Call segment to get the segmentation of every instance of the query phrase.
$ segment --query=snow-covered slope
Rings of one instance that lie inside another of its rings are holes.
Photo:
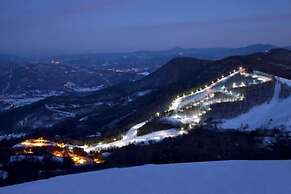
[[[173,137],[186,134],[186,132],[185,131],[174,129],[176,128],[170,129],[157,131],[155,132],[140,136],[137,136],[138,130],[139,129],[145,125],[148,121],[146,121],[135,125],[127,131],[127,133],[119,140],[114,141],[110,143],[99,143],[95,145],[89,145],[91,146],[86,145],[78,147],[81,148],[88,153],[92,151],[98,151],[110,149],[115,148],[119,148],[130,145],[131,144],[147,144],[150,142],[157,142],[162,140],[166,138]]]
[[[281,89],[283,83],[289,86],[291,85],[291,81],[282,78],[276,77],[276,82],[275,89],[272,100],[263,104],[254,107],[249,111],[234,118],[226,120],[222,123],[221,127],[229,129],[230,128],[243,128],[247,130],[254,130],[258,128],[284,128],[290,131],[291,127],[291,96],[287,97],[289,98],[280,99],[279,96]]]
[[[113,169],[59,177],[12,186],[0,188],[0,194],[63,194],[67,193],[72,194],[94,193],[111,194],[194,194],[208,194],[212,193],[231,194],[257,194],[261,193],[268,194],[291,194],[291,160],[287,161],[238,161],[206,162],[181,164],[159,165],[150,165],[137,167],[118,169]]]

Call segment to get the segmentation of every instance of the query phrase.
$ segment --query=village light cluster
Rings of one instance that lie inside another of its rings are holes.
[[[74,148],[78,148],[80,147],[76,145],[76,146],[68,144],[62,143],[64,142],[58,143],[47,140],[42,137],[35,139],[29,139],[24,141],[17,145],[13,147],[16,148],[24,148],[23,150],[15,152],[18,154],[34,154],[34,153],[33,149],[42,148],[46,148],[52,155],[56,157],[65,158],[65,157],[69,158],[73,161],[75,165],[96,164],[103,163],[104,161],[100,158],[98,153],[93,156],[85,155],[87,154],[82,154],[77,151],[74,151]]]
[[[52,144],[53,143],[41,137],[40,138],[34,139],[29,139],[22,142],[21,142],[20,146],[21,145],[29,147],[38,147],[51,146]]]

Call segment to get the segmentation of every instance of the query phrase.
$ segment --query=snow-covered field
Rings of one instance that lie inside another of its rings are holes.
[[[0,188],[0,194],[85,194],[97,193],[106,194],[199,194],[212,194],[216,193],[223,194],[291,194],[291,160],[287,161],[234,161],[206,162],[179,164],[159,165],[149,165],[137,167],[117,169],[111,169],[100,171],[64,176],[17,185]]]

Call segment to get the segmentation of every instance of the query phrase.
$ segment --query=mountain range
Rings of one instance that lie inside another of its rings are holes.
[[[239,48],[201,48],[189,49],[177,48],[161,51],[141,51],[125,53],[86,54],[44,57],[22,57],[14,55],[0,55],[0,91],[3,99],[10,102],[14,98],[19,101],[23,96],[27,98],[50,96],[53,94],[84,91],[95,91],[101,88],[111,86],[129,80],[137,80],[146,75],[153,72],[173,58],[180,57],[192,57],[207,60],[216,60],[231,56],[240,55],[245,55],[257,52],[263,52],[277,47],[272,45],[257,44]],[[3,103],[6,108],[14,105],[10,103]]]
[[[7,98],[1,101],[2,110],[0,114],[0,164],[0,185],[7,185],[65,174],[91,170],[98,170],[106,168],[132,166],[152,163],[156,164],[216,160],[290,159],[291,142],[290,144],[291,113],[289,109],[291,102],[291,50],[276,48],[246,55],[238,55],[216,60],[187,57],[178,57],[171,59],[148,75],[143,75],[133,80],[118,81],[99,88],[94,85],[96,90],[84,91],[72,91],[78,86],[71,84],[67,84],[71,90],[61,93],[53,93],[33,99],[20,95],[17,100],[13,97],[9,102],[14,105],[5,109]],[[48,64],[53,67],[74,67],[73,64]],[[56,81],[59,72],[55,70],[56,77],[48,76],[48,80]],[[87,84],[83,80],[79,81],[72,77],[72,82]],[[75,65],[76,71],[86,67],[81,65]],[[82,71],[77,75],[81,77],[87,72]],[[46,73],[39,70],[43,75],[38,78],[46,77]],[[10,80],[18,80],[15,75]],[[102,68],[97,71],[107,71]]]
[[[104,133],[110,133],[113,131],[125,129],[133,123],[147,118],[156,112],[165,109],[169,104],[173,96],[190,89],[207,83],[225,73],[240,66],[286,78],[291,80],[291,56],[290,51],[283,49],[274,49],[267,52],[259,53],[243,56],[236,56],[214,61],[210,60],[202,60],[191,58],[177,58],[172,60],[151,74],[139,80],[115,85],[86,95],[72,94],[50,97],[31,104],[0,113],[0,127],[3,129],[11,129],[25,131],[28,129],[48,129],[69,135],[101,132]]]

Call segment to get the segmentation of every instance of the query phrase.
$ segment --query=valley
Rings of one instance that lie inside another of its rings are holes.
[[[131,166],[152,163],[188,162],[195,161],[237,159],[288,159],[291,148],[290,120],[291,116],[287,110],[285,114],[273,115],[271,111],[276,110],[275,106],[284,107],[289,106],[291,91],[291,82],[287,72],[282,68],[272,73],[272,66],[266,68],[267,64],[276,65],[271,57],[276,56],[278,52],[283,53],[290,61],[291,53],[284,50],[274,50],[269,53],[259,53],[260,57],[252,55],[234,59],[228,58],[221,61],[207,61],[191,59],[175,59],[153,73],[130,84],[125,84],[104,88],[89,94],[50,97],[31,104],[25,104],[2,113],[2,126],[12,126],[7,130],[2,130],[0,142],[2,146],[1,153],[1,170],[7,173],[0,184],[6,185],[48,177],[91,170],[99,170],[107,168]],[[193,71],[200,74],[187,73],[183,70],[175,82],[166,84],[162,82],[152,85],[153,80],[161,80],[161,74],[165,72],[167,76],[171,69],[180,64],[185,64],[185,68],[195,67]],[[104,123],[103,130],[93,128],[97,120]],[[252,124],[250,116],[256,120],[256,125]],[[150,104],[146,104],[149,99],[156,99]],[[10,119],[9,115],[19,115]],[[198,75],[204,75],[202,81]],[[262,58],[267,61],[261,64]]]

